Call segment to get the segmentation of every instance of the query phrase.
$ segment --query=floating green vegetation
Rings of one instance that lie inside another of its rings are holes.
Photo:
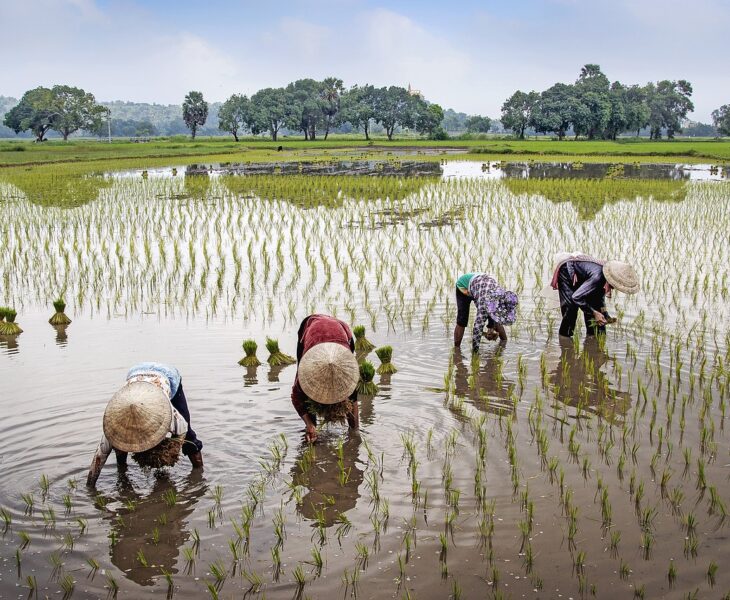
[[[682,202],[687,196],[687,186],[684,181],[659,179],[621,179],[617,174],[605,179],[562,178],[546,179],[518,178],[505,178],[502,183],[515,195],[539,195],[555,203],[571,202],[582,220],[591,220],[605,205],[625,200],[631,201],[639,198],[651,199],[660,202]]]
[[[439,177],[358,176],[266,175],[225,175],[219,179],[231,193],[241,196],[258,197],[267,200],[282,200],[306,207],[323,206],[332,208],[342,206],[345,199],[364,200],[389,199],[393,201],[401,200],[413,194],[418,194],[424,186],[439,182]]]

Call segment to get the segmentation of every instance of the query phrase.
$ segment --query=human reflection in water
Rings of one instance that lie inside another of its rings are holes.
[[[487,352],[478,361],[478,355],[473,355],[473,360],[468,362],[458,347],[454,349],[455,387],[455,392],[458,397],[468,399],[479,409],[490,413],[501,414],[513,411],[513,403],[511,397],[516,387],[514,381],[505,378],[502,372],[503,360],[502,355],[506,344],[503,340],[494,349]]]
[[[111,523],[110,537],[116,537],[116,543],[110,546],[111,562],[129,579],[142,586],[154,585],[163,571],[177,573],[176,562],[181,548],[190,536],[187,519],[208,489],[201,470],[193,470],[182,482],[176,485],[165,471],[157,471],[151,492],[145,497],[135,490],[126,472],[120,473],[117,484],[118,498],[123,504],[118,510],[104,513],[103,517]],[[137,557],[141,549],[148,566],[144,568]]]
[[[605,373],[600,368],[607,363],[609,357],[603,346],[605,339],[601,336],[592,336],[585,339],[582,352],[579,345],[569,338],[559,338],[560,348],[560,360],[550,374],[550,384],[555,399],[568,406],[582,406],[601,416],[612,418],[618,415],[625,415],[631,404],[631,398],[629,393],[614,388]]]
[[[354,508],[360,495],[359,488],[363,480],[363,470],[359,465],[359,448],[361,440],[358,430],[350,430],[345,440],[338,436],[330,437],[321,436],[317,444],[313,445],[303,441],[298,450],[297,460],[291,472],[294,485],[304,486],[307,490],[296,510],[306,519],[314,521],[318,519],[317,513],[323,516],[323,525],[328,528],[335,523],[338,515]],[[308,466],[306,456],[310,452],[314,452],[314,458]],[[340,440],[342,444],[341,456],[338,450]]]

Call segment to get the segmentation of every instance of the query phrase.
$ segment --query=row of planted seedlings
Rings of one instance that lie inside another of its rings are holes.
[[[460,272],[477,268],[490,272],[523,297],[522,315],[527,323],[543,318],[534,294],[548,282],[552,253],[565,247],[633,261],[643,281],[642,302],[664,320],[691,319],[700,311],[726,316],[728,302],[728,250],[724,234],[729,216],[721,200],[728,193],[726,184],[689,184],[682,202],[656,202],[649,196],[605,206],[600,219],[582,222],[571,204],[554,204],[536,194],[512,194],[500,181],[458,180],[426,184],[403,198],[359,199],[345,198],[338,207],[306,206],[233,192],[222,182],[213,180],[203,198],[185,196],[183,183],[174,179],[137,180],[120,178],[100,192],[100,200],[71,210],[41,207],[12,195],[8,185],[2,191],[8,198],[8,217],[0,227],[0,236],[9,250],[0,258],[0,271],[7,282],[7,301],[20,308],[27,303],[38,303],[61,289],[75,306],[109,314],[134,314],[142,310],[173,314],[295,320],[316,307],[351,315],[364,308],[374,329],[379,314],[385,313],[389,327],[428,331],[453,295],[453,281]],[[620,311],[640,311],[638,300],[622,298]],[[680,270],[673,268],[681,261],[687,268]],[[337,300],[343,290],[347,302]]]
[[[288,441],[276,438],[235,515],[224,514],[221,504],[225,489],[214,486],[207,507],[209,536],[193,530],[181,555],[186,567],[178,572],[149,563],[143,545],[136,551],[136,569],[151,569],[170,596],[197,576],[216,598],[228,584],[258,593],[293,585],[299,595],[318,588],[322,573],[337,568],[344,591],[356,596],[364,579],[391,581],[396,595],[415,597],[432,588],[428,577],[437,573],[454,598],[488,582],[493,597],[504,597],[524,586],[537,591],[559,583],[558,592],[592,595],[607,593],[651,597],[673,587],[688,594],[713,593],[723,556],[721,539],[727,512],[727,480],[717,456],[726,456],[725,411],[729,381],[727,335],[712,345],[701,334],[694,338],[657,334],[596,341],[595,347],[575,342],[556,359],[546,350],[531,370],[522,355],[495,358],[490,380],[511,380],[502,403],[495,405],[479,374],[485,361],[471,362],[466,399],[457,392],[453,359],[444,376],[444,404],[454,419],[427,431],[401,429],[402,456],[387,456],[375,438],[365,440],[356,460],[366,465],[359,485],[367,492],[369,510],[337,511],[336,491],[351,484],[354,464],[346,459],[342,439],[333,448],[303,445],[296,460],[287,462]],[[19,575],[32,593],[40,588],[35,575],[23,573],[23,556],[34,541],[28,529],[59,546],[48,555],[52,568],[51,582],[40,583],[70,596],[78,585],[93,585],[100,567],[98,557],[86,556],[89,582],[81,583],[71,558],[89,526],[89,516],[77,516],[78,501],[75,480],[59,496],[64,509],[49,500],[51,483],[43,476],[37,489],[21,495],[29,521],[18,531],[11,513],[3,508],[4,536],[17,535],[16,561]],[[326,475],[338,482],[309,507],[305,507],[310,472],[317,467],[318,452],[335,456]],[[120,527],[138,508],[129,500],[122,510],[110,510],[111,498],[100,494],[92,501]],[[110,568],[102,581],[112,596],[120,589],[120,580]],[[146,545],[157,545],[166,517],[161,513]],[[177,502],[174,491],[167,491],[164,502],[172,509]],[[119,542],[114,526],[109,533],[110,547]],[[422,569],[421,556],[431,557],[435,564]]]

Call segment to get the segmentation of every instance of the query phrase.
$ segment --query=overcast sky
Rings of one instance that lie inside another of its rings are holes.
[[[573,82],[584,63],[598,63],[609,78],[627,84],[668,79],[688,79],[694,86],[695,119],[709,123],[711,110],[730,102],[730,77],[727,65],[730,29],[730,0],[410,0],[377,2],[369,0],[200,0],[0,0],[0,51],[3,59],[0,71],[0,95],[21,96],[23,92],[38,85],[71,84],[95,93],[97,99],[180,103],[188,90],[200,90],[209,101],[225,100],[231,93],[251,94],[263,87],[279,87],[299,78],[340,76],[346,84],[410,85],[422,91],[428,100],[455,110],[498,117],[502,102],[517,89],[541,91],[555,82]]]

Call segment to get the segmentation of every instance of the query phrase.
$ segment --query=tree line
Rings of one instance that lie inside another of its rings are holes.
[[[379,87],[367,85],[345,88],[341,79],[330,76],[320,81],[310,78],[297,80],[284,87],[262,89],[250,96],[234,94],[221,104],[208,105],[201,92],[191,91],[185,96],[179,127],[186,127],[194,138],[210,117],[217,120],[218,130],[231,134],[237,142],[240,134],[269,135],[275,142],[282,131],[301,132],[306,140],[326,139],[332,131],[359,130],[368,141],[374,127],[385,133],[390,141],[398,129],[411,129],[432,139],[447,139],[449,131],[458,126],[470,133],[501,132],[500,123],[479,115],[469,116],[449,110],[445,112],[438,104],[429,103],[419,94],[399,86]],[[660,139],[663,133],[670,139],[682,131],[681,124],[693,107],[691,85],[687,80],[651,82],[643,86],[610,82],[597,64],[586,64],[574,84],[557,83],[541,93],[517,91],[502,105],[501,126],[523,139],[527,131],[556,135],[561,140],[571,133],[591,139],[615,139],[620,133],[648,130],[652,139]],[[4,124],[16,133],[30,131],[42,142],[49,131],[56,131],[65,139],[75,131],[106,132],[106,120],[111,118],[111,110],[97,103],[93,94],[76,87],[57,85],[29,90],[5,115]],[[150,121],[111,120],[114,135],[156,135],[159,131]],[[720,134],[730,135],[730,107],[729,103],[712,112],[713,123]],[[203,131],[210,133],[210,126]]]
[[[650,82],[645,85],[625,85],[617,81],[611,83],[597,64],[585,64],[574,84],[557,83],[541,93],[517,91],[502,105],[502,124],[519,138],[523,138],[528,128],[540,133],[556,134],[561,141],[571,130],[576,137],[584,136],[590,139],[614,139],[623,132],[636,132],[638,137],[642,129],[649,128],[650,139],[660,139],[664,131],[669,140],[682,131],[681,123],[694,108],[691,98],[693,92],[692,85],[686,80]]]
[[[268,133],[275,142],[282,129],[301,132],[306,140],[316,140],[319,134],[326,140],[330,132],[345,123],[361,131],[369,141],[372,123],[380,123],[390,141],[398,127],[413,129],[434,139],[447,137],[441,126],[445,111],[438,105],[426,102],[421,96],[401,87],[395,86],[377,88],[371,85],[357,86],[345,89],[342,80],[335,77],[328,77],[321,81],[310,79],[301,79],[280,88],[266,88],[258,91],[250,97],[236,93],[224,102],[219,111],[219,129],[231,133],[237,141],[240,132],[249,131],[255,135]]]

